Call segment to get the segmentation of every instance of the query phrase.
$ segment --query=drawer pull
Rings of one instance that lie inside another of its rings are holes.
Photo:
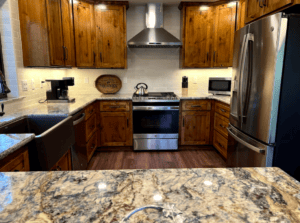
[[[193,106],[195,105],[193,105],[190,107],[194,108],[199,107],[203,107],[200,105],[195,106],[197,105]]]
[[[225,148],[222,144],[218,142],[219,146],[223,148]]]
[[[223,109],[219,109],[223,112],[227,112]]]
[[[91,114],[94,112],[94,108],[93,110],[89,111],[90,115]]]
[[[62,170],[60,166],[57,166],[57,168],[55,170],[59,171]]]
[[[110,108],[120,108],[120,106],[110,106]]]
[[[96,145],[97,144],[92,144],[91,149],[93,149]]]
[[[220,127],[224,128],[226,127],[220,124]]]
[[[94,129],[95,125],[94,125],[90,127],[90,129]]]

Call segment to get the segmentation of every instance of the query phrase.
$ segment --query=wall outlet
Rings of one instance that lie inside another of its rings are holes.
[[[22,90],[24,91],[28,91],[28,87],[27,80],[23,80],[22,83]]]
[[[124,77],[123,82],[123,83],[127,83],[127,77]]]
[[[194,76],[193,79],[193,83],[195,83],[196,84],[198,80],[197,76]]]
[[[32,78],[31,82],[31,86],[32,90],[35,90],[34,78],[33,80]]]
[[[89,78],[87,77],[84,78],[84,83],[88,84],[89,82]]]

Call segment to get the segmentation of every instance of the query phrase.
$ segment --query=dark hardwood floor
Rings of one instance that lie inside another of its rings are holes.
[[[138,151],[140,152],[133,151],[132,147],[118,147],[102,148],[96,151],[91,160],[88,167],[88,170],[102,170],[125,169],[147,169],[170,168],[205,168],[226,167],[226,164],[219,153],[211,146],[192,146],[186,147],[181,146],[179,151]]]

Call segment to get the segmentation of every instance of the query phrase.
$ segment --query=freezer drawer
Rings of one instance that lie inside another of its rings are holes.
[[[274,147],[270,145],[266,145],[252,138],[241,132],[237,129],[231,125],[229,125],[228,130],[229,135],[234,138],[235,141],[236,142],[229,146],[230,148],[227,150],[231,152],[228,155],[227,163],[227,167],[272,167],[273,155]]]

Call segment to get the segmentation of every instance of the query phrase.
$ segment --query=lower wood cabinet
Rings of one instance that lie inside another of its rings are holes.
[[[30,169],[29,165],[29,161],[28,148],[22,148],[20,149],[2,160],[1,161],[0,168],[0,172],[11,172],[16,171],[14,172],[21,171],[29,171]]]
[[[210,111],[183,111],[182,114],[181,138],[181,145],[205,145],[209,144],[210,132]]]
[[[131,113],[129,112],[101,112],[100,115],[100,127],[101,131],[100,135],[101,139],[101,146],[132,146],[132,120]]]
[[[71,155],[71,153],[70,148],[65,155],[51,168],[51,171],[67,171],[72,170]]]
[[[228,140],[215,130],[214,132],[213,145],[223,156],[223,157],[227,159],[227,150]]]

